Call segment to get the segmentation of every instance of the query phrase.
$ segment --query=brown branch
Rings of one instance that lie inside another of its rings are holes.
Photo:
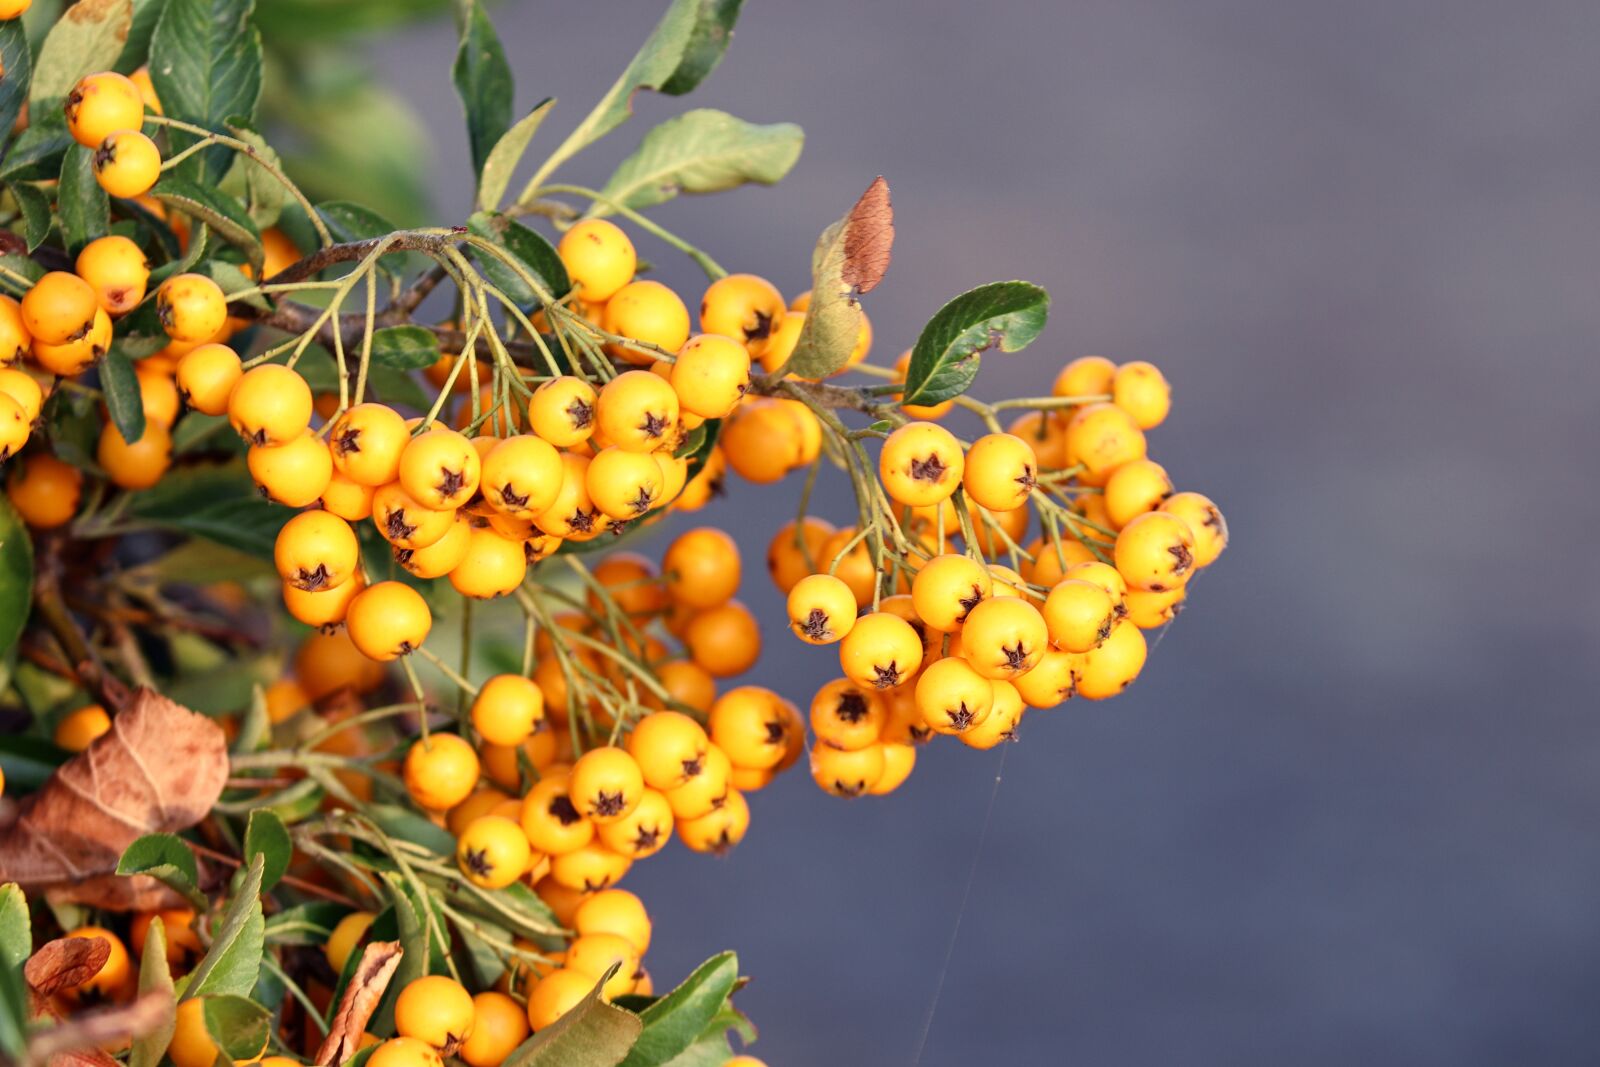
[[[380,244],[392,240],[384,254],[414,251],[437,254],[467,234],[465,227],[455,227],[449,234],[421,233],[406,231],[358,241],[332,245],[321,249],[288,266],[265,281],[266,285],[286,284],[307,279],[334,265],[362,260],[376,250]]]

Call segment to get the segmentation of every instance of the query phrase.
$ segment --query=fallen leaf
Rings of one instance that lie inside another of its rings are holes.
[[[24,966],[24,978],[34,993],[45,996],[80,986],[98,974],[110,956],[111,944],[102,937],[57,938],[40,947],[28,960]]]
[[[105,1067],[118,1063],[101,1050],[102,1046],[113,1045],[142,1035],[160,1025],[173,1008],[172,995],[165,991],[155,991],[142,994],[129,1003],[79,1012],[56,1024],[36,1031],[29,1041],[27,1060],[32,1063],[48,1062],[51,1067]]]
[[[153,879],[110,878],[125,847],[142,834],[183,830],[202,820],[220,795],[229,772],[225,736],[218,724],[149,690],[140,689],[127,708],[113,717],[111,730],[55,771],[40,790],[25,800],[15,821],[0,831],[0,882],[16,881],[26,890],[49,890],[52,897],[117,910],[149,906],[152,900],[167,899],[150,887],[170,892]]]
[[[361,1038],[403,956],[402,944],[395,942],[375,942],[367,945],[345,991],[327,1036],[313,1061],[320,1067],[336,1067],[353,1057],[359,1049]]]
[[[844,261],[841,273],[842,279],[859,293],[869,292],[881,282],[890,263],[894,234],[893,213],[887,181],[880,175],[870,185],[847,216],[844,234]]]

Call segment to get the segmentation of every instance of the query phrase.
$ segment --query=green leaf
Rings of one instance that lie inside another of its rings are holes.
[[[275,886],[287,870],[293,854],[293,845],[288,831],[281,818],[266,809],[256,809],[249,814],[244,845],[244,857],[251,862],[259,855],[263,862],[261,888],[265,892]]]
[[[197,889],[199,879],[196,862],[192,851],[176,835],[168,833],[144,834],[125,849],[119,860],[116,873],[123,876],[146,875],[155,878],[186,897],[197,909],[204,910],[207,905],[206,899]]]
[[[0,147],[7,141],[23,104],[27,99],[31,82],[32,56],[23,21],[19,18],[0,22],[0,63],[4,73],[0,78]]]
[[[827,377],[844,367],[860,333],[861,313],[857,296],[876,287],[887,267],[894,233],[892,208],[887,185],[879,176],[848,213],[823,232],[812,254],[812,299],[787,369],[798,376],[815,379]]]
[[[185,514],[168,518],[159,524],[168,528],[208,539],[264,559],[271,559],[277,532],[287,517],[283,510],[257,497],[222,501],[200,506]]]
[[[265,297],[259,294],[254,294],[240,298],[234,295],[255,287],[255,283],[238,266],[225,260],[213,259],[203,264],[202,271],[216,282],[230,302],[237,300],[264,311],[269,310],[270,306]]]
[[[397,228],[387,219],[376,212],[357,204],[339,201],[317,204],[317,210],[334,237],[340,244],[386,236]],[[404,253],[397,253],[393,256],[386,255],[378,260],[378,269],[392,280],[399,280],[400,272],[396,265],[403,262]]]
[[[0,267],[11,273],[20,275],[26,278],[31,282],[37,282],[45,273],[44,268],[29,257],[15,254],[2,254],[0,258]]]
[[[196,535],[262,558],[270,559],[277,532],[287,518],[285,510],[261,500],[243,464],[185,466],[182,478],[163,479],[158,485],[137,495],[129,510],[134,516],[162,527]]]
[[[130,359],[121,351],[115,348],[104,357],[99,369],[99,375],[107,406],[113,422],[126,441],[132,443],[142,438],[146,427],[146,422],[140,387]]]
[[[24,963],[32,953],[31,922],[27,900],[20,887],[14,883],[0,884],[0,968],[17,967]]]
[[[263,254],[258,228],[238,201],[215,188],[179,177],[165,177],[155,185],[150,194],[154,199],[207,225],[226,241],[240,248],[257,272],[261,267]],[[184,3],[190,0],[174,0],[174,3]]]
[[[29,615],[33,578],[33,552],[32,543],[24,523],[7,497],[0,495],[0,653],[9,650],[20,634]]]
[[[263,229],[274,225],[280,216],[287,194],[285,186],[263,165],[280,166],[278,154],[261,135],[239,119],[229,121],[227,128],[233,136],[251,145],[255,150],[256,158],[242,152],[237,153],[219,186],[222,192],[244,204],[248,216],[257,227]]]
[[[413,370],[427,367],[439,359],[440,349],[437,337],[430,330],[414,325],[403,325],[382,328],[374,331],[372,338],[371,357],[374,362],[400,370]]]
[[[743,0],[674,0],[633,60],[597,105],[542,166],[534,184],[568,158],[626,121],[631,116],[633,96],[642,88],[679,96],[693,89],[718,64],[729,40]]]
[[[553,1024],[539,1032],[508,1055],[501,1067],[611,1067],[622,1062],[639,1036],[643,1025],[639,1016],[600,1000],[600,989],[616,970],[614,965],[587,996]]]
[[[23,977],[21,965],[0,965],[0,1054],[9,1063],[26,1061],[28,1020],[26,1007],[29,1001],[29,994]]]
[[[964,393],[978,373],[981,354],[991,348],[1004,352],[1017,352],[1031,343],[1045,326],[1050,300],[1046,290],[1025,281],[989,283],[962,294],[943,306],[924,327],[912,351],[901,402],[920,405],[934,405]]]
[[[157,22],[166,4],[166,0],[134,0],[132,18],[126,41],[114,67],[119,73],[130,74],[139,67],[145,65],[149,56],[150,41]]]
[[[269,917],[265,925],[265,935],[269,944],[290,945],[323,945],[339,921],[350,913],[350,908],[336,903],[319,901],[289,907]]]
[[[183,999],[204,995],[225,995],[248,996],[259,976],[264,940],[264,924],[260,896],[264,859],[258,854],[244,873],[237,891],[207,953],[192,973],[183,995]]]
[[[25,791],[36,791],[71,754],[43,738],[24,736],[0,736],[0,768],[4,773],[8,790]],[[27,676],[27,670],[19,669],[14,679],[20,685]]]
[[[33,180],[47,180],[57,176],[61,159],[67,149],[75,144],[61,122],[41,122],[22,131],[11,144],[0,168],[0,179],[26,178]]]
[[[641,1013],[643,1028],[636,1043],[623,1063],[623,1067],[656,1067],[669,1061],[693,1045],[723,1008],[738,979],[738,962],[734,952],[724,952],[705,962],[672,992],[656,1001]]]
[[[475,176],[481,172],[490,153],[510,126],[512,111],[513,77],[502,46],[492,24],[477,0],[465,0],[463,5],[461,38],[452,71],[452,78],[465,111]]]
[[[236,1063],[249,1063],[259,1058],[269,1039],[271,1026],[271,1014],[267,1008],[242,995],[214,995],[205,997],[203,1011],[206,1029],[226,1056]]]
[[[249,753],[265,749],[271,742],[271,723],[267,708],[264,687],[258,683],[251,687],[250,699],[240,719],[238,731],[229,749],[230,753]],[[215,548],[217,552],[233,554],[230,550],[215,546],[205,546],[203,542],[188,542],[188,544]],[[259,566],[260,562],[240,555],[238,559],[248,559],[252,567]],[[262,810],[273,811],[271,803],[263,803]],[[304,785],[308,780],[302,779],[296,786]],[[264,885],[268,873],[264,869]]]
[[[42,42],[34,68],[29,107],[34,122],[61,112],[64,97],[83,75],[111,69],[122,50],[131,25],[132,11],[131,0],[81,0],[65,11]]]
[[[75,256],[89,241],[107,234],[110,225],[108,196],[96,180],[93,167],[94,151],[76,143],[64,156],[57,198],[57,208],[64,240],[69,254]]]
[[[400,875],[387,870],[380,875],[386,895],[390,900],[399,940],[403,951],[402,959],[391,981],[390,990],[374,1020],[374,1032],[382,1032],[392,1026],[393,1002],[397,991],[413,981],[430,973],[431,967],[430,939],[427,935],[425,919],[419,912]]]
[[[150,74],[165,115],[219,131],[231,117],[253,123],[261,88],[262,51],[259,34],[250,21],[254,0],[168,0],[154,30],[150,45]],[[196,177],[216,181],[231,163],[233,151],[220,146],[202,152],[203,162],[187,170]],[[169,129],[173,153],[199,140],[196,136]]]
[[[365,809],[364,814],[388,836],[430,849],[443,855],[454,855],[455,839],[445,830],[410,810],[389,804],[372,804]]]
[[[701,194],[727,190],[748,182],[773,185],[788,173],[800,155],[805,135],[799,126],[791,123],[756,125],[717,110],[699,108],[667,120],[649,132],[636,150],[615,171],[602,192],[614,202],[638,210],[661,203],[682,193]],[[607,206],[597,202],[591,215],[607,214]]]
[[[163,919],[158,913],[149,924],[141,957],[138,984],[140,994],[156,991],[164,991],[170,996],[174,989],[167,953],[168,938]],[[163,1023],[133,1042],[127,1067],[157,1067],[163,1056],[175,1029],[175,1013],[169,1011]]]
[[[486,212],[477,212],[468,219],[468,228],[473,234],[491,241],[509,253],[532,274],[551,296],[558,299],[570,290],[571,282],[554,246],[542,235],[508,216]],[[525,307],[539,303],[538,297],[517,272],[492,254],[479,250],[473,251],[491,281],[516,303]]]
[[[476,202],[478,209],[491,212],[498,210],[511,178],[532,138],[555,102],[553,98],[546,98],[500,137],[483,163]]]
[[[36,185],[21,181],[9,184],[10,190],[18,205],[23,221],[24,236],[30,253],[46,240],[51,231],[52,221],[50,200],[47,194]]]

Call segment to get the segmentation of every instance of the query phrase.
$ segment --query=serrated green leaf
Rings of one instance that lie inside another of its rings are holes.
[[[137,495],[129,510],[132,515],[159,526],[202,537],[256,556],[270,560],[278,530],[287,518],[285,511],[260,499],[242,462],[224,465],[186,467],[182,478],[163,479],[158,485]]]
[[[235,118],[227,124],[228,131],[235,137],[251,145],[256,153],[255,157],[242,152],[237,152],[220,184],[221,191],[245,205],[246,214],[260,230],[275,225],[280,216],[287,194],[286,187],[263,165],[280,166],[278,154],[259,133]]]
[[[497,211],[514,172],[534,135],[555,102],[553,98],[546,98],[500,137],[483,163],[476,202],[478,209],[490,212]]]
[[[0,652],[8,651],[20,635],[29,615],[34,572],[32,542],[24,523],[7,497],[0,495]]]
[[[508,216],[489,212],[477,212],[468,219],[468,228],[473,234],[491,241],[515,258],[553,298],[559,299],[571,289],[571,283],[556,248],[542,235]],[[474,249],[474,254],[492,282],[517,304],[526,307],[539,303],[538,297],[518,273],[491,253]]]
[[[213,130],[221,130],[231,117],[253,123],[261,88],[262,51],[259,34],[250,21],[254,0],[168,0],[151,36],[149,67],[153,83],[165,114]],[[193,168],[183,164],[187,173],[201,180],[216,181],[232,162],[232,150],[219,146],[200,153]],[[169,129],[173,153],[199,140],[196,136]]]
[[[183,178],[169,176],[164,178],[153,187],[150,194],[154,199],[203,223],[229,243],[241,249],[255,270],[259,273],[263,256],[259,231],[243,207],[237,200],[214,188]],[[173,0],[180,3],[188,0]]]
[[[438,339],[430,330],[414,325],[404,325],[381,328],[373,332],[370,357],[374,362],[400,370],[415,370],[429,366],[440,358],[440,349]]]
[[[9,184],[9,188],[18,205],[23,222],[23,233],[29,252],[38,248],[49,236],[52,226],[51,204],[48,195],[35,184],[20,181]]]
[[[257,809],[249,814],[244,845],[244,857],[249,862],[259,855],[263,862],[261,888],[265,892],[275,886],[287,870],[293,854],[293,844],[283,820],[269,810]]]
[[[47,180],[57,176],[61,159],[68,148],[75,144],[61,122],[43,122],[23,130],[11,143],[0,169],[0,179],[14,179]]]
[[[31,84],[32,55],[23,21],[19,18],[0,23],[0,67],[5,73],[0,79],[0,148],[8,141],[23,103],[27,100]]]
[[[114,348],[103,359],[99,368],[99,376],[107,407],[114,424],[125,440],[130,443],[138,441],[144,434],[146,423],[140,387],[131,362],[123,351]]]
[[[243,995],[211,995],[204,999],[203,1013],[206,1029],[225,1055],[235,1063],[249,1063],[259,1058],[269,1039],[271,1027],[271,1011]]]
[[[887,266],[893,237],[892,213],[886,184],[881,177],[873,182],[851,210],[822,233],[812,255],[812,296],[796,346],[786,366],[789,373],[812,379],[824,378],[845,367],[860,332],[862,315],[857,295],[875,287]]]
[[[587,996],[553,1024],[540,1031],[508,1055],[501,1067],[611,1067],[622,1062],[639,1036],[643,1025],[639,1016],[601,1000],[600,990],[617,968],[613,965]]]
[[[1048,292],[1030,282],[994,282],[965,292],[942,307],[924,327],[913,349],[901,402],[930,406],[958,396],[970,386],[978,371],[981,353],[992,348],[1004,352],[1020,351],[1036,338],[1046,323],[1050,303]]]
[[[152,919],[148,927],[141,956],[138,984],[140,994],[158,991],[173,995],[174,986],[167,956],[168,937],[162,916],[158,913]],[[175,1012],[169,1010],[162,1023],[133,1042],[127,1067],[158,1067],[175,1029]]]
[[[674,990],[656,1001],[641,1013],[643,1027],[638,1039],[623,1063],[623,1067],[657,1067],[670,1061],[696,1043],[716,1016],[722,1011],[738,979],[738,962],[734,952],[724,952],[705,962]]]
[[[15,883],[0,884],[0,967],[17,967],[24,963],[32,953],[31,921],[27,900],[20,887]]]
[[[683,95],[697,87],[717,66],[731,41],[734,25],[742,7],[743,0],[701,0],[697,7],[693,29],[676,69],[660,90],[670,95]]]
[[[460,42],[452,70],[452,79],[465,112],[475,177],[480,173],[490,153],[510,126],[512,113],[513,77],[502,46],[492,24],[477,0],[464,0]]]
[[[26,278],[31,282],[35,282],[42,278],[45,272],[43,267],[29,257],[13,254],[0,255],[0,267],[12,274],[16,274]]]
[[[774,184],[787,174],[800,155],[805,135],[799,126],[791,123],[757,125],[713,109],[696,109],[665,121],[647,134],[637,150],[621,163],[601,192],[613,201],[636,210],[662,203],[682,193],[701,194],[723,191],[747,183]],[[603,215],[609,210],[604,204],[597,202],[590,214]]]
[[[76,144],[64,155],[57,195],[57,209],[64,241],[69,254],[74,256],[90,241],[105,235],[110,228],[109,199],[94,175],[92,150]]]
[[[122,51],[131,24],[132,12],[131,0],[80,0],[64,12],[43,41],[34,68],[29,107],[34,121],[59,112],[65,96],[82,76],[111,68]]]
[[[225,995],[248,996],[259,976],[264,942],[264,923],[260,898],[263,858],[257,855],[245,871],[239,886],[208,951],[192,973],[183,995],[183,999],[204,995]]]

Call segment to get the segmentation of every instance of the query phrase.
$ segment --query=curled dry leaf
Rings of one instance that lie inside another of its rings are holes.
[[[128,1003],[75,1013],[66,1020],[37,1031],[29,1041],[27,1062],[31,1064],[47,1064],[51,1067],[106,1067],[119,1063],[102,1051],[102,1047],[144,1035],[160,1025],[173,1009],[173,997],[168,991],[150,991]]]
[[[869,186],[846,217],[844,231],[844,259],[841,272],[842,281],[859,293],[869,292],[880,283],[890,264],[894,234],[893,213],[888,184],[880,174]]]
[[[316,1056],[315,1063],[321,1067],[336,1067],[352,1058],[359,1049],[361,1038],[369,1021],[376,1010],[403,956],[402,944],[395,942],[375,942],[367,945],[345,991],[327,1036]]]
[[[111,944],[101,937],[58,938],[43,945],[24,964],[24,978],[32,991],[42,997],[81,985],[98,974],[110,956]]]
[[[141,688],[126,709],[113,717],[111,730],[59,768],[38,792],[25,800],[15,821],[0,831],[0,882],[15,881],[28,891],[49,890],[51,897],[112,909],[129,909],[175,898],[166,887],[149,878],[111,878],[123,849],[144,833],[179,831],[200,822],[220,795],[229,772],[225,735],[216,723],[149,690]]]

